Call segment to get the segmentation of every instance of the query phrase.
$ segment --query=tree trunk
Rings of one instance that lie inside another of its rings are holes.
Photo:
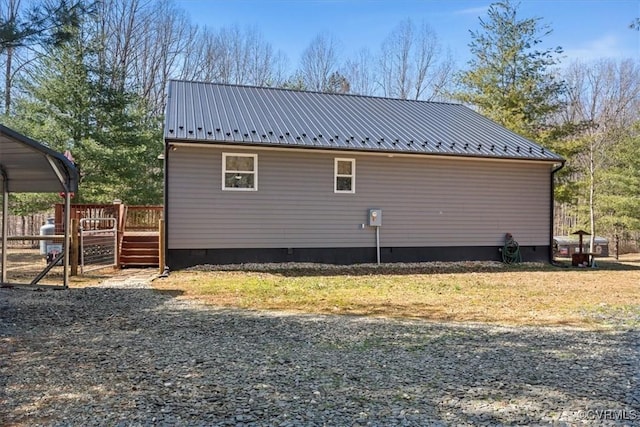
[[[15,50],[10,46],[6,48],[6,55],[5,82],[5,87],[4,112],[5,116],[10,116],[11,100],[12,76],[12,67],[13,51]]]
[[[589,204],[590,234],[590,239],[589,252],[593,252],[595,247],[594,243],[595,241],[595,181],[595,165],[594,160],[595,142],[593,138],[590,142],[589,159]]]

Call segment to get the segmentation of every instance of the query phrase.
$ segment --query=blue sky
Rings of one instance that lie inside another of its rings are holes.
[[[416,22],[423,20],[433,28],[444,46],[451,50],[459,66],[463,67],[468,59],[469,30],[478,29],[478,16],[484,16],[491,1],[468,0],[208,0],[175,0],[177,5],[185,10],[194,23],[216,28],[232,24],[255,26],[272,45],[286,54],[292,67],[297,64],[301,53],[318,33],[332,33],[342,44],[342,55],[348,56],[364,47],[377,50],[382,40],[400,21],[409,17]],[[627,27],[634,17],[640,17],[640,0],[521,0],[519,10],[522,17],[539,17],[553,29],[553,34],[546,38],[545,47],[563,46],[567,63],[576,58],[591,60],[604,57],[627,58],[631,57],[640,58],[640,32],[631,30]]]

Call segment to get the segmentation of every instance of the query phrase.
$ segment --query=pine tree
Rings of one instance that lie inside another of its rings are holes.
[[[70,150],[80,168],[81,182],[76,201],[98,203],[110,202],[117,198],[131,204],[160,203],[162,195],[162,176],[161,165],[156,156],[162,152],[161,126],[159,118],[151,116],[147,107],[139,96],[124,89],[110,87],[108,83],[114,81],[111,71],[101,66],[96,57],[101,42],[93,37],[88,25],[71,40],[56,49],[43,59],[30,81],[25,83],[24,88],[29,97],[19,102],[16,107],[17,114],[11,124],[33,138],[47,143],[59,151]]]
[[[543,38],[551,32],[548,26],[541,24],[540,18],[519,18],[516,6],[508,0],[492,4],[489,9],[487,20],[480,19],[481,30],[471,32],[472,41],[470,45],[472,57],[468,64],[470,68],[459,75],[460,91],[453,95],[463,102],[472,104],[478,108],[480,113],[510,129],[525,136],[536,139],[545,127],[549,116],[561,107],[560,99],[563,89],[563,83],[557,80],[552,69],[559,61],[557,55],[562,52],[561,48],[547,49],[540,49]]]
[[[614,234],[616,228],[622,228],[628,231],[640,232],[640,121],[624,135],[620,137],[619,141],[611,151],[610,158],[611,166],[601,173],[601,184],[602,192],[597,201],[598,211],[602,213],[598,224],[608,233]]]
[[[24,73],[28,67],[24,66],[30,61],[20,57],[20,52],[26,49],[45,49],[59,45],[70,39],[80,24],[82,14],[88,12],[83,1],[55,0],[38,1],[32,2],[29,9],[19,0],[8,0],[2,6],[0,16],[0,53],[4,58],[4,114],[8,116],[11,112],[13,91],[16,77],[20,72]]]

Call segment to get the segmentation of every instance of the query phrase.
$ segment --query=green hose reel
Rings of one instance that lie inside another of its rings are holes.
[[[517,263],[522,262],[522,257],[520,251],[518,242],[516,241],[510,233],[507,233],[505,237],[505,243],[502,249],[502,258],[504,263],[509,264]]]

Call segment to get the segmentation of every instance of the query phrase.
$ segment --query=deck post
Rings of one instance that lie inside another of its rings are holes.
[[[115,209],[117,217],[117,246],[116,250],[117,256],[116,258],[117,268],[121,268],[121,252],[125,226],[126,220],[126,210],[120,199],[115,199],[113,202]]]
[[[165,242],[164,223],[164,219],[160,219],[159,222],[159,272],[161,275],[164,271],[165,264]]]
[[[71,258],[70,262],[71,268],[71,276],[77,276],[78,274],[79,245],[79,223],[77,218],[71,218],[71,250],[70,254]]]

